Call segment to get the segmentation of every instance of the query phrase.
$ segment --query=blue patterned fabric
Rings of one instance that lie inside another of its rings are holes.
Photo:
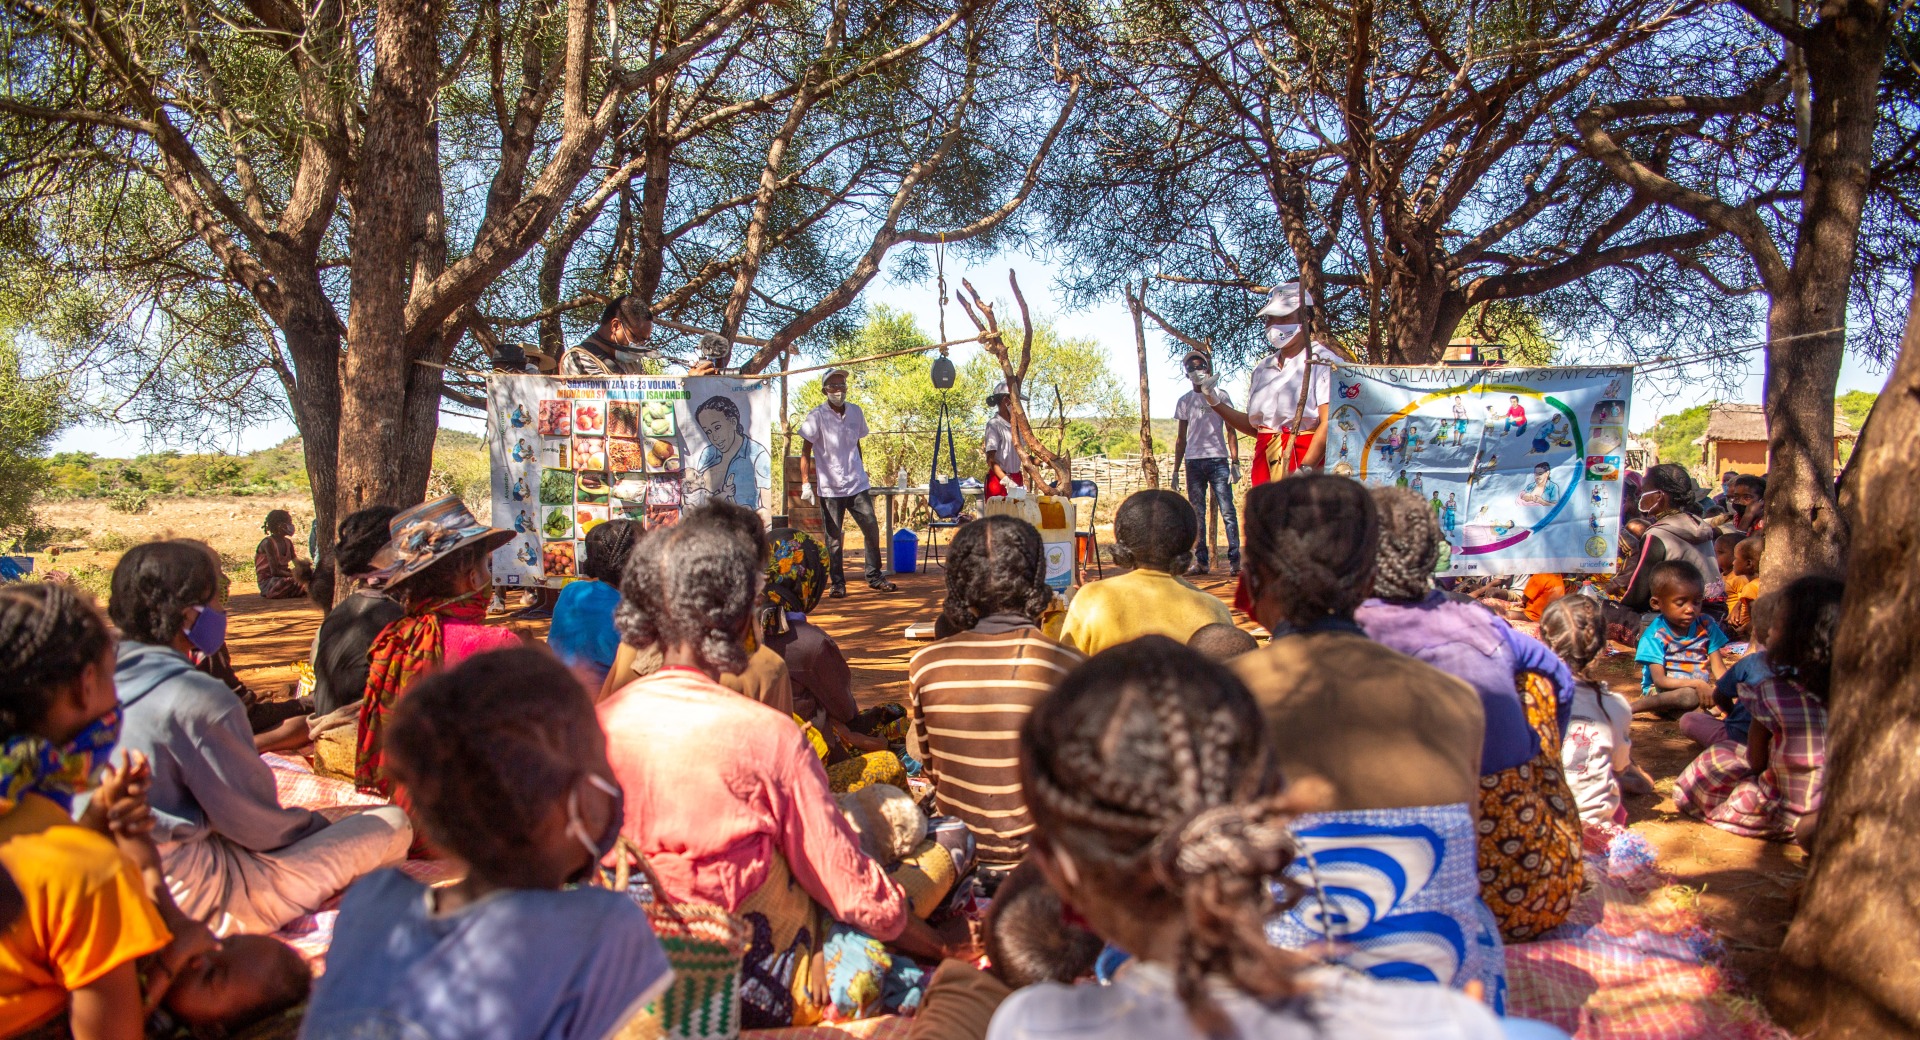
[[[1495,1011],[1504,1014],[1506,988],[1503,951],[1497,923],[1482,900],[1477,867],[1477,839],[1469,807],[1464,803],[1441,806],[1303,814],[1292,827],[1303,852],[1288,869],[1286,878],[1306,891],[1294,907],[1268,922],[1268,939],[1285,948],[1312,950],[1331,940],[1336,946],[1330,959],[1380,978],[1437,982],[1461,989],[1475,979],[1484,985],[1486,998]]]

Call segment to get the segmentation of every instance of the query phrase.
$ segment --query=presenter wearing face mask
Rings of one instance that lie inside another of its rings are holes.
[[[837,369],[828,372],[821,382],[826,402],[814,408],[797,428],[801,438],[802,501],[818,501],[824,514],[824,530],[829,559],[829,596],[840,599],[847,594],[843,560],[844,522],[847,515],[852,514],[864,538],[865,581],[875,591],[892,592],[898,588],[884,577],[881,568],[880,534],[875,514],[860,442],[869,433],[862,408],[847,401],[848,372]]]
[[[1296,281],[1276,285],[1257,315],[1265,324],[1265,336],[1276,352],[1256,365],[1251,376],[1245,412],[1234,409],[1222,393],[1210,385],[1202,389],[1213,409],[1233,429],[1256,438],[1250,477],[1254,487],[1304,468],[1318,467],[1324,459],[1330,398],[1331,370],[1329,364],[1339,359],[1329,348],[1311,342],[1305,329],[1306,313],[1315,301]]]
[[[213,655],[225,644],[227,617],[219,602],[220,560],[205,543],[177,540],[143,544],[127,551],[113,572],[109,613],[121,636],[114,678],[124,722],[119,746],[144,754],[151,764],[152,836],[159,848],[169,887],[181,910],[221,935],[268,932],[317,909],[359,875],[403,859],[413,832],[402,809],[377,807],[330,824],[319,812],[281,806],[272,772],[256,751],[244,705],[225,684],[193,668],[187,654]]]
[[[1237,434],[1214,409],[1214,404],[1231,407],[1231,397],[1214,385],[1215,375],[1209,354],[1193,350],[1182,363],[1193,389],[1180,398],[1174,411],[1179,423],[1175,447],[1176,464],[1184,459],[1188,498],[1203,526],[1206,522],[1208,492],[1214,494],[1225,526],[1229,573],[1240,570],[1240,545],[1235,498],[1232,488],[1240,482],[1240,447]],[[1209,572],[1208,542],[1203,537],[1194,549],[1194,561],[1186,574],[1201,575]],[[1211,393],[1214,399],[1211,403],[1205,393]]]

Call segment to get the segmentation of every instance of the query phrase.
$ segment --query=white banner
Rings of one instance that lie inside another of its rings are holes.
[[[494,525],[513,528],[518,536],[494,556],[496,583],[513,586],[560,586],[578,575],[587,531],[613,517],[638,520],[652,527],[678,522],[682,508],[720,496],[754,509],[769,523],[774,507],[769,433],[778,402],[766,381],[717,376],[692,378],[660,376],[552,377],[499,374],[488,377]]]
[[[1374,485],[1400,485],[1425,497],[1441,523],[1450,555],[1442,574],[1606,573],[1614,569],[1631,386],[1631,368],[1490,368],[1335,365],[1326,469]]]

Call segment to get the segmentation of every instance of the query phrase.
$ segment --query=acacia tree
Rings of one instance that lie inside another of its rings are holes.
[[[1728,61],[1717,50],[1681,67],[1680,90],[1592,105],[1574,119],[1583,147],[1639,195],[1737,243],[1746,273],[1725,289],[1730,293],[1763,292],[1768,300],[1764,405],[1769,427],[1768,540],[1761,576],[1773,587],[1809,571],[1837,572],[1844,565],[1847,527],[1836,503],[1832,444],[1835,388],[1849,337],[1849,305],[1856,297],[1869,321],[1854,340],[1871,351],[1889,338],[1872,316],[1887,310],[1868,279],[1856,294],[1855,262],[1863,256],[1861,233],[1877,194],[1896,216],[1875,230],[1873,253],[1906,256],[1905,269],[1920,252],[1910,197],[1920,130],[1912,98],[1884,88],[1882,78],[1898,19],[1913,9],[1888,0],[1846,0],[1782,9],[1761,0],[1740,0],[1720,16],[1741,22],[1728,30],[1770,35],[1773,45]],[[1649,137],[1671,146],[1659,153],[1641,144]],[[1735,84],[1738,90],[1714,92],[1719,84]]]
[[[1712,260],[1720,234],[1666,212],[1616,182],[1578,149],[1558,113],[1606,84],[1641,82],[1665,57],[1655,40],[1702,8],[1704,0],[1477,0],[1459,5],[1417,0],[1203,4],[1148,0],[1118,8],[1063,3],[1063,35],[1087,61],[1091,88],[1082,133],[1047,198],[1055,232],[1075,246],[1075,294],[1091,299],[1140,274],[1158,274],[1169,286],[1158,306],[1173,322],[1216,344],[1227,366],[1260,351],[1251,288],[1295,275],[1327,307],[1315,335],[1334,333],[1368,360],[1429,363],[1469,316],[1520,301],[1560,334],[1658,332],[1669,349],[1745,312],[1681,271]]]

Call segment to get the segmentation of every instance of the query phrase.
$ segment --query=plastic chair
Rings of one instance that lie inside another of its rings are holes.
[[[1080,516],[1080,501],[1087,500],[1085,528],[1075,526],[1074,533],[1076,548],[1076,565],[1084,578],[1086,556],[1080,554],[1080,546],[1085,545],[1099,577],[1104,577],[1104,566],[1100,556],[1095,523],[1099,493],[1098,483],[1091,480],[1072,480],[1069,486],[1070,500],[1074,503],[1076,519]]]
[[[966,522],[956,517],[952,519],[942,519],[929,513],[928,538],[922,542],[920,567],[923,572],[928,568],[930,559],[933,563],[942,563],[937,531],[944,529],[956,529]]]

